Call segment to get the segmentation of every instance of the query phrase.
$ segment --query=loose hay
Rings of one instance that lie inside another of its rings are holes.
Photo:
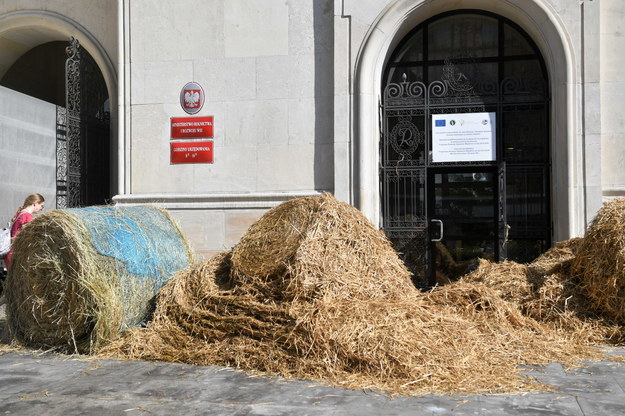
[[[576,258],[573,264],[573,272],[580,280],[580,289],[586,294],[593,309],[607,317],[616,321],[620,324],[625,324],[625,199],[619,198],[605,203],[599,211],[589,226],[583,239],[578,248]]]
[[[408,394],[437,393],[508,392],[538,388],[532,381],[519,375],[518,368],[524,364],[542,365],[552,361],[575,363],[580,359],[600,356],[584,339],[558,331],[556,326],[543,324],[524,313],[514,301],[528,298],[533,293],[530,285],[517,288],[501,279],[493,289],[484,283],[461,280],[425,294],[415,289],[405,268],[385,237],[351,206],[337,202],[330,194],[290,201],[270,211],[251,227],[232,252],[224,252],[177,274],[160,292],[154,319],[146,328],[131,329],[102,351],[111,356],[201,364],[224,365],[292,377],[312,379],[357,389],[380,389],[386,392]],[[506,272],[525,276],[530,267],[508,263]],[[553,264],[545,269],[558,270]]]
[[[482,284],[496,292],[497,296],[517,306],[520,312],[543,325],[547,325],[576,339],[580,342],[594,344],[602,342],[615,343],[622,342],[625,338],[621,326],[595,313],[587,300],[587,296],[580,284],[578,277],[570,271],[582,239],[575,238],[558,243],[531,263],[523,264],[507,261],[496,263],[480,260],[477,270],[463,277],[462,282]]]
[[[440,288],[429,296],[413,291],[401,299],[387,300],[328,296],[305,302],[261,302],[256,297],[239,293],[238,289],[224,290],[215,282],[223,281],[229,266],[229,253],[222,254],[178,274],[161,292],[155,318],[145,329],[132,329],[104,349],[106,354],[122,357],[210,365],[223,365],[275,374],[290,378],[307,378],[355,389],[374,389],[403,394],[525,391],[538,388],[537,384],[518,375],[518,366],[524,364],[545,364],[554,360],[570,364],[582,356],[586,358],[597,356],[594,351],[524,316],[486,287],[469,292],[458,283]]]
[[[147,317],[154,296],[176,271],[188,266],[192,256],[189,246],[170,216],[163,210],[146,206],[132,207],[93,207],[80,209],[56,210],[40,215],[23,229],[14,243],[14,255],[5,285],[7,324],[12,336],[20,342],[38,348],[54,348],[71,352],[94,352],[120,331],[139,323]]]

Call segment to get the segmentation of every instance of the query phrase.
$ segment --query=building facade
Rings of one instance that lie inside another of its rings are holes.
[[[328,192],[355,206],[388,235],[420,280],[433,281],[433,271],[447,254],[459,266],[479,257],[528,261],[556,242],[581,235],[605,199],[624,196],[625,119],[619,110],[625,99],[623,64],[625,2],[618,0],[187,0],[176,2],[159,0],[13,1],[0,1],[0,117],[3,181],[2,215],[8,217],[26,194],[40,192],[59,207],[106,203],[127,204],[154,203],[171,210],[200,256],[231,248],[249,225],[268,209],[290,198]],[[210,119],[211,135],[174,137],[174,123]],[[191,82],[202,95],[192,111],[185,107],[184,91]],[[201,164],[176,157],[195,157],[190,149],[200,149]],[[189,146],[186,152],[174,153],[177,146]]]

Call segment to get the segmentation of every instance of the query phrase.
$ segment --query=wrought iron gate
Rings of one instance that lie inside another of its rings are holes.
[[[107,108],[108,96],[104,80],[96,64],[88,53],[82,50],[78,41],[72,37],[66,49],[67,57],[65,68],[66,88],[66,108],[57,107],[57,208],[77,207],[87,205],[104,204],[109,195],[110,165],[109,137],[110,133],[110,113]]]
[[[391,82],[384,88],[381,108],[382,116],[382,126],[380,146],[380,168],[383,229],[413,274],[416,286],[425,287],[434,284],[433,256],[434,246],[431,242],[433,231],[430,222],[428,201],[434,196],[429,194],[428,177],[436,169],[450,171],[474,168],[491,169],[496,178],[496,217],[497,229],[494,233],[498,241],[495,251],[496,261],[506,257],[506,244],[509,234],[509,226],[506,219],[506,166],[502,148],[503,114],[517,107],[537,105],[545,107],[545,84],[543,80],[516,78],[506,78],[500,82],[493,81],[481,73],[475,59],[468,57],[456,57],[445,60],[439,79],[428,84],[418,81],[411,82],[403,72],[400,82]],[[495,112],[497,117],[496,160],[480,162],[432,162],[431,117],[436,114],[471,113],[477,112]]]

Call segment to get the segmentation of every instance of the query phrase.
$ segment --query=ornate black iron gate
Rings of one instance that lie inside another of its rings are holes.
[[[466,263],[455,272],[445,265],[445,258],[459,266],[463,259],[450,259],[450,248],[431,241],[442,239],[438,228],[443,226],[431,221],[441,221],[431,216],[440,211],[447,212],[450,217],[454,207],[437,209],[434,204],[450,202],[439,194],[443,186],[436,185],[431,176],[444,174],[446,179],[450,174],[455,182],[464,181],[464,185],[450,190],[452,194],[466,193],[465,199],[478,197],[468,195],[477,188],[477,182],[468,183],[465,179],[458,179],[459,175],[489,175],[494,218],[492,231],[493,245],[477,256],[498,260],[506,259],[506,246],[510,230],[507,220],[506,159],[502,147],[504,143],[505,115],[536,106],[542,111],[546,110],[544,82],[509,77],[499,83],[480,78],[473,59],[467,58],[446,59],[441,78],[427,85],[420,81],[410,82],[404,73],[401,82],[388,84],[384,90],[382,113],[381,168],[381,182],[383,229],[402,256],[413,274],[416,285],[422,287],[433,285],[441,276],[436,274],[440,268],[453,280],[476,264]],[[434,114],[488,113],[492,111],[497,115],[496,144],[496,160],[469,162],[434,162],[432,158],[431,119]],[[526,195],[519,196],[525,201],[514,205],[527,207],[533,203],[545,205],[547,195]],[[548,176],[544,166],[540,166],[542,179],[548,183]],[[540,201],[527,201],[538,197]],[[470,239],[476,236],[464,235]]]
[[[476,73],[467,74],[474,66],[471,59],[455,59],[445,61],[442,79],[426,85],[421,81],[410,82],[404,73],[401,82],[388,84],[384,91],[382,144],[381,149],[381,165],[383,212],[383,228],[388,237],[393,241],[411,270],[417,285],[426,286],[432,283],[432,273],[429,264],[434,253],[429,244],[431,239],[428,200],[434,190],[428,183],[428,177],[436,166],[441,172],[465,171],[471,167],[494,167],[502,177],[506,170],[495,161],[473,162],[452,162],[436,163],[432,161],[431,125],[430,121],[433,114],[497,112],[499,104],[499,89],[496,83],[485,81],[473,83],[469,81]],[[505,208],[498,208],[498,226],[505,229]],[[498,257],[504,246],[503,242],[496,250]],[[497,186],[505,186],[505,180],[497,180]],[[505,191],[497,188],[496,195],[505,195]],[[505,205],[503,197],[498,204]]]
[[[92,57],[85,51],[81,50],[78,40],[71,38],[69,45],[66,49],[67,57],[65,69],[66,83],[66,108],[57,107],[57,208],[77,207],[88,205],[105,204],[110,195],[110,113],[108,109],[108,94],[103,77]]]
[[[549,114],[549,87],[544,62],[536,46],[525,32],[511,21],[495,14],[473,10],[460,10],[436,16],[422,23],[402,40],[390,57],[387,65],[381,103],[380,175],[381,206],[384,230],[412,272],[416,286],[428,287],[445,278],[454,279],[472,269],[477,259],[529,261],[551,245]],[[432,120],[444,118],[460,122],[476,112],[495,119],[494,154],[484,158],[452,158],[444,160],[433,153]]]

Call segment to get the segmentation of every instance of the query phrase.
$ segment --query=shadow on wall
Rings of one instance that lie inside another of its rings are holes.
[[[13,64],[2,78],[0,84],[6,87],[59,106],[65,107],[65,63],[67,56],[65,52],[68,42],[58,41],[53,41],[35,47],[26,53]]]
[[[315,129],[314,180],[315,190],[334,190],[334,184],[334,61],[334,2],[330,0],[313,0],[314,48],[315,78],[314,89]]]

